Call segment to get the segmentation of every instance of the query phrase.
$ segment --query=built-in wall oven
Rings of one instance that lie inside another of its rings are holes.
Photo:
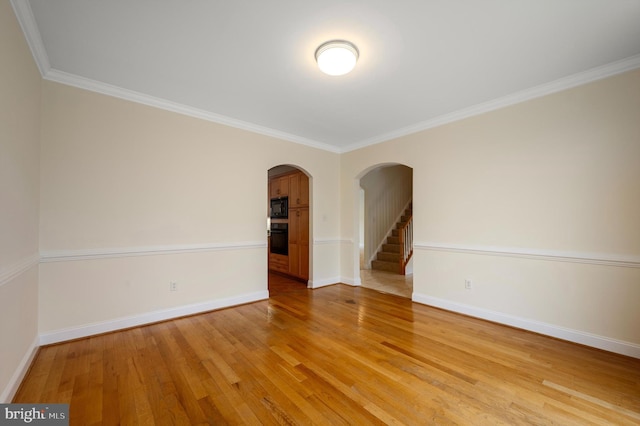
[[[270,201],[270,217],[275,219],[280,218],[284,219],[288,217],[288,197],[280,197],[278,198],[272,198]]]
[[[283,255],[288,256],[288,223],[271,223],[270,234],[270,249],[271,253]]]

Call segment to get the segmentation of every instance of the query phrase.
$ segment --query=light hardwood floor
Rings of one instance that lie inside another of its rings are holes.
[[[314,290],[280,277],[271,282],[269,300],[41,348],[14,401],[25,402],[70,403],[71,425],[116,424],[128,425],[179,424],[473,424],[608,424],[640,424],[640,361],[471,318],[414,303],[406,298],[339,284]]]

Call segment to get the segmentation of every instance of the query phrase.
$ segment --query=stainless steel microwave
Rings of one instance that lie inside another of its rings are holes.
[[[288,218],[288,197],[280,197],[278,198],[272,198],[270,202],[270,218]]]

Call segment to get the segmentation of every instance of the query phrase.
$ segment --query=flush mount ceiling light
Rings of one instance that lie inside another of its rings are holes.
[[[317,49],[315,53],[316,60],[321,71],[332,76],[337,76],[347,74],[355,67],[359,54],[359,52],[355,45],[347,41],[341,40],[333,40],[322,44]]]

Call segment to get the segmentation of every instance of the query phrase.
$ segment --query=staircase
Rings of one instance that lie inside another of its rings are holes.
[[[377,253],[376,260],[371,261],[371,268],[375,270],[380,270],[392,272],[403,275],[405,275],[405,268],[407,263],[411,257],[413,252],[413,238],[412,203],[405,211],[400,220],[392,230],[388,236],[386,242]]]

